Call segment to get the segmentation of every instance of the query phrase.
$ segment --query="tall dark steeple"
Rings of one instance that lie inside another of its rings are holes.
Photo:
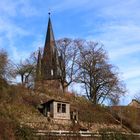
[[[61,82],[64,81],[65,81],[66,76],[65,71],[65,67],[63,57],[63,55],[59,56],[58,53],[57,49],[54,35],[51,21],[50,14],[49,12],[49,14],[48,25],[47,30],[44,47],[43,53],[39,52],[41,51],[39,49],[38,56],[37,66],[36,73],[36,81],[35,85],[37,89],[41,88],[49,90],[48,89],[56,89],[63,90],[64,92],[63,85],[61,84],[66,84]]]
[[[53,32],[52,25],[50,17],[50,13],[49,12],[49,16],[48,25],[47,32],[46,36],[44,49],[44,53],[47,52],[46,50],[48,50],[52,53],[54,53],[55,47],[56,47],[55,42],[54,33]],[[46,54],[44,54],[44,55],[45,55]]]
[[[41,74],[43,79],[46,80],[52,80],[59,79],[61,74],[60,73],[59,58],[56,46],[53,30],[51,21],[50,17],[50,13],[49,12],[49,17],[47,31],[45,42],[43,55],[42,62],[42,70]]]

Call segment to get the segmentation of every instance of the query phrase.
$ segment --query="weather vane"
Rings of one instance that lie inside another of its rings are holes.
[[[49,17],[51,13],[51,11],[50,7],[48,11]]]

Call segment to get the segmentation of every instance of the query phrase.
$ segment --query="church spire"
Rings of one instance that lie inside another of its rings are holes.
[[[52,26],[50,15],[50,11],[48,14],[49,14],[49,18],[48,23],[47,33],[45,42],[45,46],[44,47],[46,48],[48,47],[52,50],[50,51],[54,50],[55,44],[55,40],[53,31]]]
[[[52,25],[50,16],[50,12],[49,15],[48,23],[47,32],[45,42],[43,55],[42,62],[42,77],[45,79],[58,79],[58,55],[55,41]]]

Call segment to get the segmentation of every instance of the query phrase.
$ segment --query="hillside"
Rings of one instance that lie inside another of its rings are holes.
[[[0,89],[0,108],[1,106],[0,115],[0,125],[5,127],[0,129],[0,137],[1,139],[6,136],[8,137],[10,136],[13,140],[17,137],[23,137],[21,136],[27,137],[25,136],[30,137],[30,136],[32,129],[41,130],[45,129],[46,130],[65,130],[78,131],[82,129],[87,129],[93,132],[108,131],[130,132],[129,127],[128,125],[127,125],[122,128],[120,124],[120,120],[116,116],[111,114],[110,109],[107,108],[109,107],[94,106],[84,97],[78,96],[73,93],[65,93],[65,94],[60,91],[57,90],[35,91],[27,89],[20,85],[8,85],[5,81],[1,80]],[[40,103],[50,100],[51,99],[55,99],[67,101],[71,104],[71,109],[75,109],[78,110],[79,116],[79,120],[77,124],[70,122],[68,123],[64,121],[57,122],[49,119],[39,112],[37,108]],[[140,122],[137,122],[137,124],[140,123]],[[138,115],[137,113],[136,116]]]
[[[110,108],[113,116],[121,122],[122,122],[122,125],[124,125],[132,130],[132,131],[138,133],[136,132],[140,132],[140,118],[139,120],[140,112],[140,108],[138,108],[130,106],[114,106]]]

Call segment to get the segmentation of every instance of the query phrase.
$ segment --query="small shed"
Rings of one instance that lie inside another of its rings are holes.
[[[40,104],[39,108],[38,108],[39,110],[44,116],[53,118],[54,119],[61,119],[70,120],[70,106],[69,102],[65,101],[62,101],[53,99],[51,100],[50,100],[44,103]]]

